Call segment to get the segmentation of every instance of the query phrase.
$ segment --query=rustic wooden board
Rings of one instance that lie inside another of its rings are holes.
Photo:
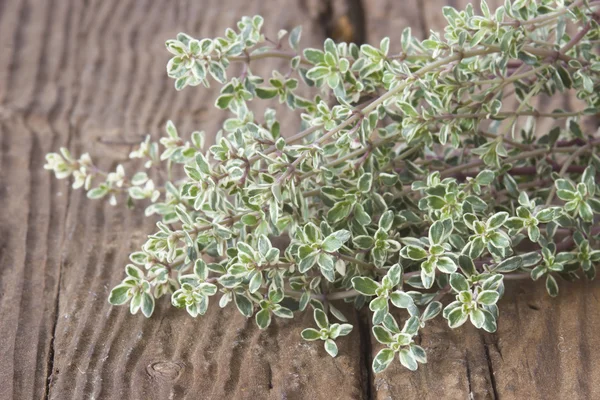
[[[121,279],[128,253],[141,244],[146,234],[153,231],[153,223],[140,216],[141,207],[132,211],[89,200],[42,169],[45,153],[66,145],[77,153],[89,150],[102,168],[108,169],[127,157],[129,147],[102,145],[99,138],[137,140],[146,134],[161,135],[165,121],[172,118],[183,133],[199,128],[213,133],[227,114],[214,112],[211,107],[217,93],[215,89],[186,90],[177,94],[165,73],[164,40],[183,30],[198,37],[219,35],[242,15],[262,14],[266,19],[266,31],[274,36],[278,29],[304,24],[304,45],[319,45],[344,12],[355,22],[352,6],[335,0],[330,11],[318,0],[250,1],[219,0],[154,2],[149,0],[65,1],[12,0],[0,2],[0,140],[0,370],[0,399],[43,398],[61,399],[271,398],[275,399],[426,398],[515,398],[600,398],[600,386],[592,377],[600,371],[599,340],[595,327],[600,325],[599,284],[562,285],[560,298],[553,300],[543,295],[543,285],[512,287],[502,305],[499,331],[494,335],[485,335],[467,326],[451,332],[441,319],[430,325],[420,338],[431,362],[412,374],[395,364],[377,377],[370,374],[370,358],[380,347],[369,334],[368,319],[348,309],[346,313],[357,327],[349,337],[339,341],[340,355],[332,360],[319,345],[302,342],[298,332],[313,319],[307,313],[301,322],[279,321],[263,333],[235,311],[211,307],[207,315],[195,320],[161,302],[152,320],[130,315],[125,308],[110,306],[106,300],[110,288]],[[388,34],[395,41],[407,24],[421,37],[444,22],[439,9],[444,0],[364,0],[365,24],[367,41],[376,42]],[[334,16],[332,23],[324,30],[319,24]],[[285,116],[291,126],[297,117]]]
[[[494,393],[492,376],[486,355],[484,339],[481,333],[470,325],[457,330],[450,330],[444,320],[436,319],[422,331],[420,337],[421,345],[426,349],[429,363],[420,367],[417,372],[407,371],[396,359],[385,372],[373,376],[372,398],[383,399],[407,398],[412,399],[467,399],[472,392],[475,398],[494,399]],[[440,31],[446,23],[440,11],[442,6],[451,3],[440,0],[410,0],[399,3],[392,0],[376,0],[366,2],[366,20],[369,43],[376,43],[387,35],[393,39],[390,52],[400,52],[399,40],[402,30],[409,25],[412,29],[412,34],[422,39],[428,37],[431,29]],[[371,336],[372,358],[383,347]],[[407,315],[399,314],[398,321],[404,321]]]
[[[0,288],[0,351],[2,355],[0,398],[182,398],[316,398],[323,393],[332,393],[332,398],[362,398],[368,384],[361,355],[359,329],[341,344],[341,356],[332,360],[321,347],[304,344],[298,333],[313,318],[308,314],[303,324],[279,322],[263,333],[233,310],[214,310],[198,321],[161,303],[153,320],[129,315],[126,308],[111,308],[106,300],[110,288],[122,278],[127,256],[154,227],[140,216],[141,208],[133,211],[88,201],[81,192],[72,192],[66,182],[58,182],[42,169],[45,153],[65,144],[77,153],[90,149],[101,168],[109,169],[127,156],[129,148],[102,145],[98,138],[138,140],[145,134],[161,135],[166,120],[172,118],[184,133],[199,127],[213,133],[227,114],[208,113],[216,96],[216,89],[176,93],[163,68],[168,58],[163,42],[182,30],[201,37],[219,35],[242,15],[263,14],[268,20],[267,32],[274,36],[279,28],[290,28],[303,22],[308,45],[322,44],[324,33],[307,17],[309,9],[300,2],[292,1],[285,7],[277,7],[275,0],[241,4],[235,1],[184,1],[156,3],[151,1],[35,2],[25,0],[0,3],[0,32],[4,46],[0,61],[1,204],[2,238]],[[355,321],[354,311],[348,310],[349,317]]]
[[[496,334],[488,334],[467,324],[457,330],[450,330],[444,320],[438,319],[424,329],[420,335],[421,345],[426,349],[429,362],[414,373],[404,369],[396,360],[385,372],[373,377],[372,393],[376,399],[408,398],[413,399],[506,399],[541,399],[574,397],[584,399],[599,398],[600,384],[591,377],[600,364],[599,357],[594,352],[600,339],[594,332],[599,323],[600,309],[596,299],[600,296],[600,287],[598,283],[563,284],[559,298],[553,299],[546,294],[543,283],[525,282],[518,286],[510,283],[507,294],[500,304],[499,330]],[[411,26],[413,35],[425,39],[432,30],[442,34],[446,21],[442,14],[442,6],[450,5],[461,10],[469,1],[424,0],[416,1],[372,0],[365,3],[368,43],[377,43],[384,35],[396,40],[396,49],[392,41],[391,51],[399,51],[397,40],[404,27]],[[550,101],[541,100],[537,107],[551,111],[556,108],[577,109],[577,99],[566,96],[554,98]],[[540,119],[536,128],[539,135],[548,131],[555,122],[549,119]],[[383,347],[372,337],[372,358]],[[503,1],[487,1],[491,8],[499,6]],[[417,9],[419,15],[410,14]]]

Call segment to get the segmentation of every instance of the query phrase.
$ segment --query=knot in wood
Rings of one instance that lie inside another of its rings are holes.
[[[182,369],[185,367],[180,363],[168,361],[159,361],[149,364],[146,369],[148,374],[153,377],[162,379],[164,380],[173,381],[177,379],[181,373]]]

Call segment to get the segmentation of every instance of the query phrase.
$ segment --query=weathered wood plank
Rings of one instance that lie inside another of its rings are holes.
[[[578,398],[597,398],[600,385],[590,378],[599,365],[593,349],[598,349],[598,336],[594,334],[600,315],[596,299],[600,294],[599,284],[565,284],[558,299],[550,299],[545,292],[543,285],[527,282],[519,286],[510,288],[500,305],[499,331],[493,335],[479,332],[468,324],[453,332],[442,319],[434,321],[425,328],[420,336],[421,344],[428,352],[428,364],[421,366],[415,374],[403,368],[396,359],[384,373],[373,376],[373,393],[375,398],[382,399],[404,398],[409,399],[463,399],[467,398],[490,399],[560,398],[571,396]],[[426,0],[411,4],[381,0],[366,3],[369,42],[377,42],[381,37],[388,36],[397,39],[404,26],[412,26],[414,35],[424,39],[432,29],[442,34],[446,21],[441,11],[446,4],[462,10],[469,1]],[[569,96],[541,99],[537,104],[538,109],[551,111],[556,108],[577,109],[577,100]],[[542,136],[556,123],[548,118],[537,120],[536,133]],[[381,347],[372,336],[372,358]],[[492,8],[501,5],[503,1],[488,2]],[[515,102],[507,101],[506,109],[514,109]]]
[[[159,398],[365,398],[369,392],[374,398],[528,398],[600,398],[600,385],[591,378],[600,367],[596,352],[600,341],[594,329],[600,322],[597,300],[599,284],[564,284],[559,299],[545,297],[542,285],[510,287],[501,305],[499,332],[483,335],[467,325],[453,332],[440,319],[429,325],[420,338],[431,360],[416,373],[406,371],[396,362],[382,375],[368,376],[359,349],[372,347],[373,355],[380,349],[374,339],[365,344],[368,330],[357,330],[340,342],[340,355],[332,360],[319,345],[303,343],[298,335],[302,327],[312,323],[310,314],[301,321],[279,321],[263,333],[233,310],[212,309],[197,321],[161,302],[153,319],[129,315],[126,309],[112,307],[105,301],[111,286],[120,280],[128,255],[154,226],[139,215],[141,208],[131,211],[89,201],[80,193],[71,193],[66,182],[57,182],[42,169],[44,153],[68,144],[76,153],[91,149],[102,169],[114,167],[116,160],[125,158],[129,149],[99,144],[99,137],[138,139],[147,132],[158,138],[167,119],[174,119],[183,133],[200,128],[213,133],[227,114],[211,112],[216,90],[188,90],[176,94],[164,72],[164,40],[183,30],[198,36],[216,36],[243,15],[259,13],[267,17],[267,33],[305,23],[305,45],[320,45],[323,32],[315,18],[322,18],[311,1],[290,2],[283,7],[273,0],[244,4],[231,0],[156,4],[149,1],[0,1],[0,35],[6,48],[0,55],[0,330],[1,377],[0,398]],[[442,0],[410,1],[373,0],[364,2],[369,42],[377,42],[385,35],[397,40],[404,26],[411,25],[416,36],[425,37],[428,30],[443,26]],[[346,312],[355,325],[358,321],[352,311]],[[285,117],[292,127],[297,117]]]
[[[53,24],[53,18],[65,20],[69,12],[65,4],[50,1],[35,5],[28,1],[0,2],[0,34],[4,48],[0,55],[0,144],[0,322],[0,379],[4,382],[0,389],[0,398],[42,398],[47,390],[46,380],[53,356],[51,351],[56,312],[65,216],[68,200],[64,186],[53,179],[43,170],[44,154],[59,142],[68,142],[69,130],[58,110],[66,110],[66,103],[59,93],[59,77],[66,78],[60,73],[61,57],[67,50],[68,44],[64,35],[64,25]]]
[[[360,337],[358,329],[340,343],[340,356],[332,360],[319,344],[307,344],[300,339],[301,328],[312,324],[312,315],[306,314],[303,321],[277,321],[265,332],[259,331],[252,320],[248,321],[232,309],[220,310],[215,304],[206,316],[193,320],[185,312],[174,310],[164,298],[152,319],[129,315],[127,309],[111,307],[106,301],[110,288],[121,280],[128,253],[142,243],[145,235],[154,231],[153,223],[140,216],[142,207],[132,211],[87,200],[81,192],[70,194],[65,234],[68,247],[63,254],[56,334],[49,397],[54,399],[109,398],[290,398],[362,398],[366,384],[360,352]],[[262,14],[267,20],[266,32],[274,36],[278,29],[304,23],[307,44],[322,43],[323,36],[310,20],[306,21],[306,10],[295,2],[279,8],[273,0],[246,4],[235,1],[174,2],[157,5],[149,1],[114,1],[110,2],[92,1],[85,7],[73,7],[69,38],[76,43],[78,51],[68,55],[69,74],[78,91],[70,97],[73,128],[72,148],[77,153],[90,149],[101,169],[112,169],[117,161],[126,157],[129,148],[109,147],[98,142],[99,137],[135,139],[146,133],[161,136],[166,119],[173,119],[183,133],[199,128],[214,133],[227,114],[213,111],[212,106],[218,89],[190,89],[177,94],[163,69],[169,55],[164,52],[164,40],[182,30],[199,37],[219,35],[242,15]],[[284,116],[282,125],[293,127],[298,116]],[[68,144],[63,139],[53,146]],[[347,314],[356,320],[351,309]]]
[[[546,294],[543,282],[533,284],[526,282],[518,286],[510,287],[505,298],[500,305],[501,315],[498,332],[493,335],[486,335],[486,341],[499,398],[517,399],[534,398],[544,399],[557,398],[565,398],[592,399],[600,397],[600,382],[593,378],[600,369],[600,358],[597,353],[600,346],[600,336],[596,333],[600,324],[600,282],[584,282],[574,283],[559,282],[561,293],[557,298],[552,299]]]
[[[421,346],[427,351],[428,363],[420,366],[416,372],[412,372],[403,367],[396,358],[387,370],[374,376],[374,391],[376,399],[393,399],[397,398],[416,399],[465,399],[471,397],[478,399],[494,399],[493,386],[485,351],[483,336],[474,327],[467,325],[456,330],[451,330],[445,321],[440,318],[433,321],[422,330],[419,337]],[[373,356],[383,347],[373,337]],[[406,316],[396,318],[399,322],[404,323]]]
[[[485,355],[483,338],[477,330],[471,327],[465,327],[457,331],[450,330],[444,320],[439,319],[434,321],[423,330],[420,336],[421,344],[428,353],[428,364],[421,366],[417,372],[411,372],[400,365],[397,359],[385,372],[372,376],[372,396],[377,399],[393,399],[397,398],[416,399],[457,399],[468,398],[470,392],[477,398],[488,399],[493,398],[493,390],[487,361]],[[367,13],[368,43],[376,43],[387,35],[391,38],[391,53],[400,51],[400,34],[405,27],[411,26],[413,35],[422,39],[429,37],[429,29],[438,29],[444,25],[437,18],[438,13],[441,19],[441,1],[412,1],[399,3],[391,0],[378,0],[365,3]],[[371,335],[372,358],[382,347]],[[406,319],[406,315],[398,314],[397,319],[401,324]]]
[[[365,20],[367,32],[367,42],[376,46],[383,37],[390,36],[390,50],[391,54],[400,51],[400,36],[405,27],[410,26],[414,35],[420,38],[424,38],[424,23],[421,0],[408,0],[400,2],[392,0],[372,0],[363,2],[365,13]]]

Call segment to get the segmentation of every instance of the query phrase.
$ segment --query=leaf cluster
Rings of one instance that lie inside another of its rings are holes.
[[[446,30],[419,41],[408,28],[401,33],[397,47],[386,37],[376,46],[325,41],[323,47],[299,50],[301,27],[269,39],[262,33],[263,17],[245,17],[221,37],[198,40],[182,32],[165,44],[172,57],[166,68],[177,90],[200,85],[221,85],[214,107],[229,113],[220,130],[207,136],[202,130],[183,135],[170,120],[166,125],[166,135],[156,142],[149,135],[129,156],[142,170],[129,175],[122,164],[109,173],[98,168],[87,153],[76,159],[66,149],[47,155],[46,167],[60,179],[73,177],[73,188],[83,188],[91,199],[108,198],[111,204],[145,202],[145,216],[157,219],[157,229],[130,258],[125,277],[109,294],[110,304],[129,304],[130,311],[150,317],[162,296],[194,318],[206,313],[209,306],[234,307],[262,329],[305,312],[313,313],[316,326],[304,328],[301,337],[309,341],[322,340],[329,356],[338,355],[337,341],[352,332],[347,308],[370,309],[375,339],[383,346],[373,360],[373,371],[382,372],[395,358],[410,371],[427,362],[426,349],[415,340],[427,325],[443,319],[452,330],[468,322],[477,328],[494,333],[500,320],[499,302],[508,279],[544,279],[548,294],[557,296],[561,281],[595,277],[600,254],[599,136],[582,122],[600,111],[599,1],[508,1],[494,12],[481,0],[481,15],[470,5],[461,11],[445,6]],[[538,97],[576,95],[585,107],[574,110],[536,108]],[[302,117],[298,130],[282,125],[275,107],[256,115],[256,102],[273,101]],[[265,78],[253,73],[255,65],[272,58],[287,60],[287,66]],[[556,127],[546,132],[535,125],[540,118],[554,118]],[[235,77],[231,64],[241,64],[241,74]]]

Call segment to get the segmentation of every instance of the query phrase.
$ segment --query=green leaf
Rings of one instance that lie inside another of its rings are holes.
[[[206,264],[205,261],[199,258],[195,261],[194,266],[194,273],[201,281],[205,281],[208,277],[208,269]]]
[[[379,222],[379,226],[382,230],[386,232],[390,230],[392,226],[394,218],[394,214],[392,210],[387,210],[382,216]]]
[[[446,205],[446,201],[442,198],[438,196],[432,196],[434,195],[430,196],[427,196],[427,200],[430,207],[435,210],[440,210]]]
[[[550,274],[547,274],[546,281],[546,289],[549,295],[553,297],[557,296],[559,292],[559,288],[555,278]]]
[[[99,199],[103,197],[108,194],[108,187],[104,185],[103,184],[102,186],[92,189],[87,192],[87,197],[91,199]]]
[[[307,73],[307,77],[312,80],[317,80],[329,76],[331,73],[330,67],[326,66],[317,66],[315,67],[310,69]]]
[[[300,261],[298,265],[298,269],[300,273],[306,273],[309,269],[313,267],[313,266],[317,260],[317,256],[315,255],[310,255],[306,257],[305,257]]]
[[[141,310],[143,314],[146,318],[149,318],[152,314],[154,310],[155,306],[155,301],[153,296],[152,296],[148,293],[143,293],[142,295],[141,306]]]
[[[348,217],[352,209],[352,203],[348,201],[343,201],[337,203],[328,211],[327,216],[328,221],[332,223],[336,223],[341,221]]]
[[[488,238],[493,245],[498,248],[504,248],[509,247],[511,243],[510,240],[503,232],[499,231],[494,231],[496,232],[491,233]]]
[[[493,171],[489,170],[485,169],[487,170],[483,170],[476,176],[475,180],[478,184],[483,185],[488,185],[492,183],[495,178],[495,174]]]
[[[357,186],[359,191],[364,193],[368,193],[371,189],[373,179],[371,173],[365,173],[359,178]]]
[[[285,307],[280,306],[276,306],[273,310],[273,314],[280,318],[284,318],[289,319],[293,318],[293,312],[289,309]]]
[[[244,295],[237,293],[235,293],[234,297],[235,303],[238,309],[242,314],[243,315],[247,317],[251,317],[253,315],[254,309],[253,303]]]
[[[216,107],[222,109],[227,109],[229,105],[234,98],[235,97],[231,94],[225,94],[218,97],[215,103]]]
[[[476,308],[469,313],[470,320],[473,325],[477,328],[479,329],[484,325],[485,321],[485,314],[480,309]]]
[[[322,247],[324,251],[329,252],[334,252],[338,250],[351,236],[349,231],[345,230],[341,230],[333,233],[326,238],[323,242]]]
[[[303,53],[305,58],[310,62],[314,64],[316,64],[324,62],[324,53],[321,51],[316,49],[309,48],[305,49],[304,49]]]
[[[209,67],[209,71],[212,77],[217,81],[222,84],[223,84],[227,81],[225,69],[223,67],[219,62],[213,61],[211,61]]]
[[[359,248],[360,249],[367,249],[371,248],[374,244],[374,239],[369,236],[363,235],[359,236],[357,236],[353,238],[353,244]]]
[[[314,318],[317,324],[321,329],[325,329],[329,328],[329,322],[327,316],[321,309],[315,308],[314,313]]]
[[[596,170],[594,166],[590,165],[585,169],[583,174],[581,178],[581,182],[585,184],[587,191],[590,196],[594,196],[596,187],[595,182]]]
[[[321,338],[320,333],[318,330],[311,328],[305,328],[301,333],[302,338],[307,341],[312,341],[317,340]]]
[[[241,221],[244,225],[252,226],[256,225],[259,221],[258,217],[254,216],[256,215],[248,214],[244,214],[246,215],[242,216]]]
[[[393,342],[392,334],[388,333],[390,332],[381,326],[375,326],[372,328],[373,334],[377,340],[379,342],[383,344],[388,344]]]
[[[584,222],[593,222],[593,219],[594,220],[592,207],[587,203],[587,202],[583,201],[580,203],[579,210],[579,214]]]
[[[238,242],[237,244],[238,254],[241,258],[243,256],[247,257],[250,262],[254,260],[255,256],[255,252],[253,248],[251,246],[244,242]],[[242,262],[244,262],[243,259]]]
[[[110,293],[108,300],[110,304],[117,305],[121,305],[127,302],[131,297],[131,295],[129,291],[132,287],[130,285],[122,284],[113,288]]]
[[[387,275],[392,283],[393,286],[396,286],[401,283],[403,271],[401,266],[399,264],[395,264],[389,269],[386,275]]]
[[[499,298],[499,293],[495,291],[491,290],[485,290],[481,292],[480,292],[477,298],[477,302],[480,304],[487,305],[495,305]]]
[[[470,242],[469,257],[472,259],[478,258],[481,254],[483,251],[485,247],[485,245],[481,237],[478,236]]]
[[[352,331],[353,327],[351,324],[341,324],[340,327],[339,331],[338,336],[347,336]]]
[[[319,239],[320,235],[318,227],[312,223],[309,223],[305,225],[303,230],[306,237],[310,243],[316,243]]]
[[[390,294],[390,299],[393,305],[398,308],[403,308],[405,309],[414,306],[414,301],[412,297],[406,293],[401,291],[397,291]]]
[[[522,263],[522,258],[519,256],[513,256],[499,263],[491,269],[492,272],[503,273],[513,272],[514,271],[521,267]]]
[[[438,301],[433,301],[435,302],[432,302],[428,305],[423,313],[422,318],[423,322],[434,318],[441,312],[442,308],[442,303]]]
[[[189,76],[186,75],[177,79],[175,82],[175,89],[179,91],[186,87],[189,79]]]
[[[457,292],[465,291],[469,290],[470,287],[465,277],[461,274],[457,273],[453,273],[450,277],[450,281],[449,282],[452,288]]]
[[[410,336],[411,337],[417,334],[419,329],[419,318],[416,316],[411,316],[405,323],[404,328],[403,326],[402,332]]]
[[[327,352],[331,357],[336,357],[338,353],[338,348],[335,342],[331,339],[327,339],[324,344],[325,349]]]
[[[363,207],[360,203],[356,203],[355,207],[354,208],[354,217],[361,225],[366,226],[370,224],[371,222],[371,217],[365,212]]]
[[[427,363],[427,358],[425,350],[422,347],[415,344],[410,344],[410,349],[417,362],[422,363]]]
[[[496,319],[492,313],[486,310],[481,310],[484,314],[485,318],[485,323],[484,321],[483,329],[488,332],[492,333],[496,332],[497,326]]]
[[[209,283],[201,283],[198,287],[198,291],[204,296],[212,296],[216,294],[217,290],[218,290],[216,285]]]
[[[533,225],[528,227],[527,231],[530,241],[535,242],[533,243],[538,242],[538,241],[540,237],[540,230],[537,226]]]
[[[424,261],[421,265],[421,271],[420,276],[423,286],[428,289],[432,287],[435,279],[435,272],[434,265],[432,264],[427,260],[428,261]]]
[[[450,328],[454,329],[457,328],[462,325],[466,322],[469,316],[465,313],[463,312],[462,307],[458,307],[454,309],[448,314],[448,321]]]
[[[333,256],[330,255],[325,253],[320,253],[318,259],[318,263],[322,270],[323,269],[329,271],[333,271],[335,262]]]
[[[559,198],[564,201],[570,201],[575,199],[577,197],[576,196],[575,192],[566,190],[559,189],[556,193]]]
[[[271,317],[270,313],[268,309],[262,309],[257,313],[255,317],[256,321],[257,324],[260,329],[265,329],[270,325],[271,321]],[[304,332],[303,330],[302,335],[304,338]],[[317,334],[318,336],[318,331]]]
[[[455,263],[450,257],[444,256],[443,257],[439,257],[437,260],[437,267],[441,272],[449,274],[456,272],[457,268],[457,267]]]
[[[125,269],[126,273],[128,276],[136,279],[139,280],[144,278],[144,274],[141,269],[133,265],[129,264],[128,264]]]
[[[486,226],[487,230],[494,230],[499,228],[504,225],[504,224],[507,220],[509,216],[510,215],[506,212],[499,212],[494,215],[487,220]]]
[[[302,30],[302,26],[297,26],[290,32],[288,40],[289,42],[290,47],[295,50],[298,50],[298,46],[301,36]]]
[[[564,191],[575,192],[576,190],[572,183],[567,180],[563,179],[557,179],[555,182],[555,186],[558,191]]]
[[[276,88],[256,87],[255,90],[257,96],[261,99],[270,99],[275,97],[278,93],[278,89]]]
[[[418,366],[418,365],[411,351],[407,349],[402,349],[399,353],[399,358],[402,365],[408,369],[412,371],[413,371],[417,370]]]
[[[250,293],[254,293],[258,291],[261,287],[263,283],[263,276],[261,271],[255,271],[255,272],[249,283],[249,289],[248,289]]]
[[[409,245],[402,248],[401,253],[400,253],[403,258],[405,258],[413,260],[421,260],[427,257],[428,253],[422,248],[415,246]]]
[[[283,300],[284,296],[284,292],[282,290],[272,289],[270,291],[269,289],[268,297],[272,304],[273,303],[279,303]]]
[[[468,256],[464,254],[460,254],[458,259],[460,268],[463,273],[468,276],[477,275],[477,271],[475,267],[475,265],[472,259]]]
[[[441,244],[442,240],[444,237],[444,225],[442,221],[438,220],[438,221],[434,222],[429,229],[429,240],[431,245],[440,244]]]
[[[374,359],[372,364],[372,368],[375,373],[379,373],[385,370],[389,366],[393,359],[395,354],[393,350],[389,349],[381,349],[377,354]]]
[[[372,296],[376,294],[376,290],[381,286],[379,284],[370,278],[366,277],[354,277],[352,280],[352,284],[355,290],[356,290],[362,294],[368,296]]]

